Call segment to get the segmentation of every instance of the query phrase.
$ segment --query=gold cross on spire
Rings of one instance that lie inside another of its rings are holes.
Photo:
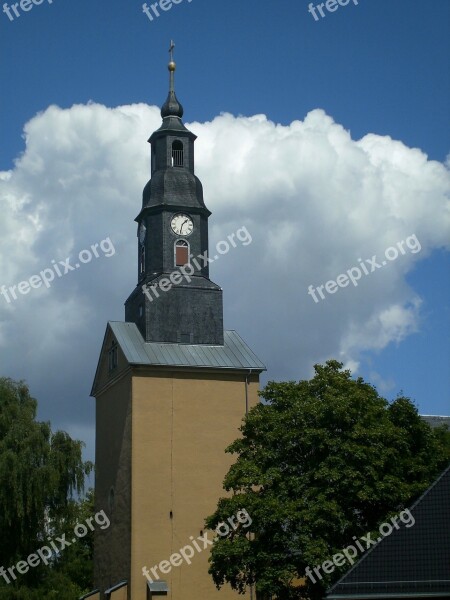
[[[175,46],[175,44],[173,40],[171,40],[169,51],[170,55],[170,61],[172,62],[174,61],[173,57],[173,53]]]

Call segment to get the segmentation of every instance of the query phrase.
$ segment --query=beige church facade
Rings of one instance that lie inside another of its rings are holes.
[[[239,428],[247,411],[258,402],[259,376],[265,366],[235,331],[223,331],[222,290],[210,280],[207,266],[194,263],[192,256],[208,251],[207,220],[210,214],[204,203],[201,185],[194,172],[193,134],[186,129],[181,120],[183,110],[175,95],[173,81],[175,65],[171,59],[169,96],[162,110],[163,125],[150,139],[152,150],[152,178],[144,190],[142,209],[138,217],[138,284],[126,304],[126,321],[108,323],[92,390],[96,403],[96,508],[108,512],[111,526],[95,535],[95,591],[85,597],[91,600],[145,600],[162,597],[178,600],[228,600],[254,597],[251,590],[244,596],[234,593],[228,585],[217,591],[208,572],[208,559],[215,532],[205,530],[205,518],[214,512],[219,497],[225,495],[221,484],[234,458],[224,450],[239,434]],[[187,272],[191,275],[164,292],[162,277],[176,279],[175,272]],[[249,527],[248,514],[241,513],[239,526]]]

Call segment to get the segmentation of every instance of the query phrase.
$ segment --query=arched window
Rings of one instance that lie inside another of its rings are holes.
[[[179,140],[175,140],[172,144],[172,167],[184,167],[184,156],[183,143]]]
[[[189,263],[189,243],[184,240],[178,240],[175,244],[175,266],[184,266]]]

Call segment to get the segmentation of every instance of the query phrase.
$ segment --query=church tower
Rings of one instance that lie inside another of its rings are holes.
[[[211,214],[204,203],[202,183],[194,174],[194,144],[196,136],[185,127],[182,121],[183,109],[175,94],[174,83],[175,62],[172,55],[169,63],[170,81],[169,95],[161,110],[163,121],[161,127],[151,135],[151,178],[143,192],[142,210],[137,217],[139,253],[137,286],[125,304],[125,320],[136,323],[146,342],[170,342],[219,345],[223,344],[223,319],[222,290],[209,279],[208,244],[208,219]],[[170,293],[166,293],[165,287],[171,285]],[[178,281],[181,271],[182,281]]]
[[[214,534],[204,530],[204,518],[212,513],[222,492],[222,481],[233,460],[224,450],[239,434],[238,430],[247,409],[258,402],[259,375],[266,368],[235,331],[223,331],[222,289],[209,279],[208,242],[208,220],[211,214],[204,203],[202,184],[195,175],[194,144],[196,137],[182,123],[183,109],[175,94],[173,42],[171,46],[169,95],[161,110],[162,126],[151,135],[151,179],[144,188],[141,210],[136,218],[138,235],[137,285],[125,303],[125,322],[108,322],[91,394],[96,398],[96,511],[105,510],[111,522],[110,528],[95,532],[95,591],[84,597],[93,600],[147,600],[162,596],[175,600],[237,600],[242,597],[227,587],[217,591],[208,572],[209,549],[199,542],[196,549],[192,542],[207,534],[212,541]],[[180,550],[188,546],[194,547],[193,556],[186,560]]]

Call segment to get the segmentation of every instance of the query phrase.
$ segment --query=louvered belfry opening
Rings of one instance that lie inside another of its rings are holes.
[[[172,145],[172,167],[184,167],[184,153],[183,144],[180,140],[175,140]]]

